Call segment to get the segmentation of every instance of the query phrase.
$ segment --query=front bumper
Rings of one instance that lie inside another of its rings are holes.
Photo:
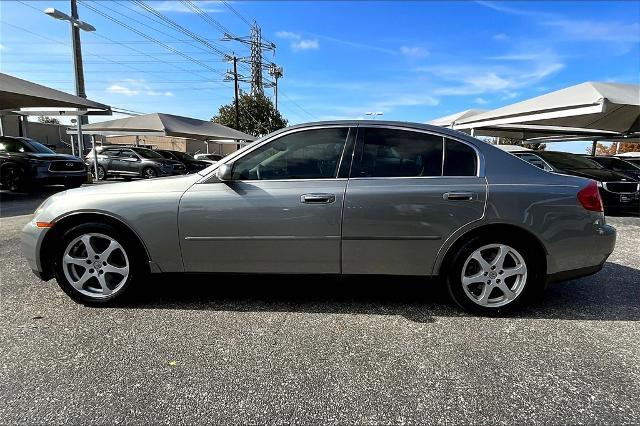
[[[45,270],[42,264],[42,259],[40,255],[41,251],[42,243],[46,234],[51,229],[47,228],[38,228],[36,225],[35,220],[32,220],[23,227],[21,235],[21,248],[29,266],[34,273],[41,279],[46,281],[52,278],[50,272]]]

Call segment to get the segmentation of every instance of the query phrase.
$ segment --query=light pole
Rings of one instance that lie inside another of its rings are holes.
[[[381,112],[365,112],[366,117],[367,116],[372,116],[373,118],[371,119],[375,120],[376,116],[381,116],[385,113]]]
[[[54,8],[49,8],[45,9],[44,13],[56,19],[70,22],[71,26],[71,31],[73,50],[73,56],[75,77],[76,95],[86,99],[84,81],[80,36],[80,30],[91,32],[96,31],[93,26],[83,21],[79,20],[78,16],[76,0],[70,0],[71,16]],[[88,117],[84,115],[79,115],[77,119],[78,140],[79,156],[83,156],[84,142],[82,134],[82,124],[88,124]]]

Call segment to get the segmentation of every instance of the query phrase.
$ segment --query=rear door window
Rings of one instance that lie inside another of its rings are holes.
[[[474,149],[464,143],[450,139],[446,139],[446,147],[443,171],[443,176],[477,176],[477,155]]]
[[[403,177],[442,176],[443,138],[440,136],[404,130],[380,128],[363,128],[364,138],[356,153],[356,160],[353,166],[351,177]]]

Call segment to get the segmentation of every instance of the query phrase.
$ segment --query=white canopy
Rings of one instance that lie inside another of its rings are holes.
[[[203,140],[227,139],[254,141],[255,137],[220,124],[202,120],[162,113],[148,114],[94,123],[83,127],[84,133],[100,135],[156,135],[180,137]]]
[[[469,109],[463,111],[442,117],[432,120],[425,124],[429,124],[444,127],[452,127],[460,121],[485,112],[488,110],[482,109]]]
[[[640,85],[594,82],[586,82],[527,100],[459,120],[454,128],[461,130],[481,130],[483,135],[486,131],[514,130],[543,131],[553,128],[554,132],[562,132],[566,135],[590,134],[607,136],[622,135],[631,135],[640,131]]]

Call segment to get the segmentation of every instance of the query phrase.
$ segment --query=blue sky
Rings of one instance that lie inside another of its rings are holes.
[[[383,111],[385,119],[423,122],[469,108],[494,108],[588,80],[640,83],[640,3],[636,1],[570,2],[479,1],[367,2],[237,1],[229,3],[239,14],[260,24],[264,38],[277,44],[274,60],[285,69],[279,99],[282,113],[292,123],[322,119],[359,118],[367,111]],[[166,112],[209,120],[220,104],[232,101],[233,86],[221,76],[228,66],[217,53],[164,25],[133,2],[83,2],[78,5],[81,19],[91,23],[98,31],[82,34],[87,92],[90,98],[114,106],[142,112]],[[69,1],[3,1],[0,5],[0,71],[70,92],[74,91],[68,26],[43,14],[40,10],[52,6],[68,13]],[[147,1],[150,6],[223,50],[245,56],[249,51],[240,43],[219,41],[223,33],[180,2]],[[194,2],[235,35],[249,34],[248,25],[226,5],[217,1]],[[98,13],[102,13],[160,41],[169,48],[160,46]],[[565,150],[584,151],[582,143],[555,145]],[[172,49],[182,52],[188,59],[175,53]]]

